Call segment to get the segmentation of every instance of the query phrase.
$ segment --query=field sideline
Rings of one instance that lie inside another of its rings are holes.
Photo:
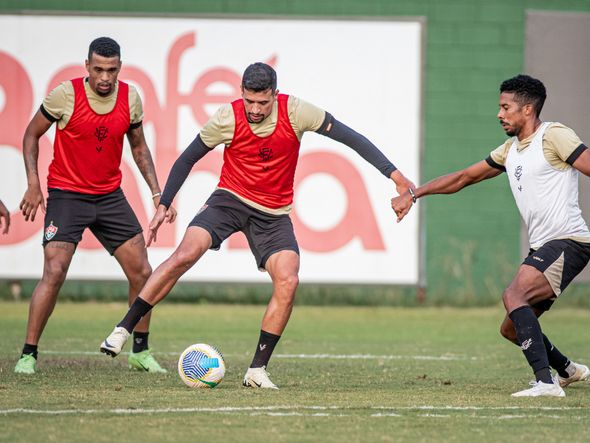
[[[163,304],[155,310],[150,344],[169,373],[161,376],[128,371],[125,354],[113,360],[97,352],[99,343],[125,311],[123,304],[58,303],[41,342],[38,372],[35,377],[17,376],[12,371],[22,345],[28,304],[0,301],[0,441],[12,442],[57,441],[139,441],[146,442],[215,439],[244,442],[265,441],[540,441],[587,441],[585,423],[590,417],[590,382],[569,387],[565,399],[513,399],[509,393],[525,388],[532,375],[519,349],[500,338],[497,328],[504,314],[500,307],[482,309],[353,307],[296,307],[292,320],[272,359],[269,371],[281,390],[270,392],[241,388],[240,381],[254,348],[264,306]],[[192,390],[184,386],[176,374],[176,361],[183,348],[198,341],[217,345],[225,355],[228,371],[222,384],[214,390]],[[589,325],[590,311],[556,308],[541,321],[545,331],[559,348],[581,363],[590,363]]]

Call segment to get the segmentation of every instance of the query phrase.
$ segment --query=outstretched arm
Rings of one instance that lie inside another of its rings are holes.
[[[150,234],[146,246],[150,246],[151,242],[156,240],[157,231],[164,220],[167,208],[171,207],[172,202],[188,176],[194,164],[212,150],[205,145],[200,136],[199,134],[179,157],[175,162],[170,172],[156,212],[149,226]]]
[[[27,189],[23,197],[19,206],[25,218],[25,222],[29,220],[34,221],[39,205],[41,205],[42,210],[45,211],[45,202],[42,194],[38,170],[39,140],[44,133],[49,129],[52,123],[39,109],[34,116],[27,127],[23,139],[23,153],[28,185]]]
[[[409,189],[413,189],[417,186],[406,178],[370,140],[337,120],[333,116],[326,112],[326,116],[323,123],[317,131],[318,133],[344,144],[355,150],[363,158],[374,166],[384,175],[395,183],[395,189],[399,195],[404,195]]]
[[[333,116],[326,112],[325,119],[321,126],[316,132],[344,144],[356,151],[363,158],[377,169],[384,175],[394,181],[397,192],[401,195],[411,188],[416,186],[402,174],[372,142],[362,135],[335,119]]]
[[[483,160],[462,170],[436,178],[425,184],[413,190],[414,196],[409,192],[403,194],[398,197],[393,198],[391,202],[392,207],[398,217],[397,222],[401,221],[409,211],[413,200],[427,195],[436,194],[450,194],[458,192],[465,187],[479,182],[483,180],[498,176],[503,171],[491,166],[487,161]]]
[[[335,119],[332,115],[326,112],[324,121],[321,126],[316,132],[348,146],[357,152],[362,157],[380,171],[384,175],[389,178],[391,174],[396,168],[375,145],[364,136],[358,133],[344,124]]]

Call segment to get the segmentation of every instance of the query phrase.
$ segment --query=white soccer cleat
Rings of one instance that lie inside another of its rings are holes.
[[[565,393],[562,388],[558,384],[554,383],[546,383],[539,381],[530,381],[531,388],[524,390],[511,394],[514,397],[535,397],[544,396],[561,397],[565,397]]]
[[[575,372],[570,376],[566,378],[561,377],[558,373],[555,378],[561,387],[563,388],[575,382],[587,380],[590,376],[590,370],[587,366],[573,362],[570,362],[570,365],[567,366],[569,370],[572,366],[575,368]]]
[[[256,388],[279,389],[269,378],[267,371],[265,366],[257,368],[248,368],[243,380],[243,386]]]
[[[127,341],[131,334],[123,327],[115,327],[113,331],[102,343],[100,347],[101,352],[109,355],[114,358],[120,353],[123,347]]]

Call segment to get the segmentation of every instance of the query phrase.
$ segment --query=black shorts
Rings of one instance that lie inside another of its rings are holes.
[[[573,240],[565,239],[558,239],[547,242],[537,250],[531,249],[523,264],[532,266],[544,274],[553,289],[554,297],[536,304],[534,307],[544,310],[549,310],[555,298],[559,296],[579,273],[581,272],[590,260],[590,244],[578,242]]]
[[[223,241],[232,234],[239,231],[244,233],[248,241],[251,250],[255,257],[258,268],[264,270],[266,262],[271,255],[282,250],[291,250],[299,254],[299,250],[290,218],[287,214],[279,215],[271,215],[256,209],[244,203],[231,193],[223,190],[217,189],[208,199],[189,225],[203,228],[212,236],[212,242],[211,249],[218,250]]]
[[[120,188],[108,194],[100,195],[85,194],[57,189],[49,189],[43,236],[43,246],[52,241],[59,241],[77,244],[82,238],[83,231],[88,228],[112,256],[119,245],[142,232],[142,227]]]

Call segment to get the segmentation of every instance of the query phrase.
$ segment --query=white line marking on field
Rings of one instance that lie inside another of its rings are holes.
[[[39,352],[40,354],[61,355],[104,355],[103,353],[96,351],[61,351],[47,350],[43,350]],[[130,353],[124,352],[120,353],[123,354],[128,354]],[[160,353],[163,354],[167,354],[165,353]]]
[[[140,408],[128,409],[77,409],[55,410],[38,410],[22,408],[0,410],[0,414],[28,414],[51,415],[99,414],[133,415],[148,414],[177,413],[248,413],[248,415],[272,415],[283,416],[294,415],[321,416],[334,415],[330,413],[321,412],[303,413],[294,411],[299,410],[307,411],[328,410],[332,409],[339,410],[343,408],[335,407],[313,406],[269,406],[267,407],[230,407],[208,408],[174,408],[144,409]],[[283,410],[288,412],[277,412]]]
[[[536,414],[524,415],[520,414],[521,415],[505,415],[497,416],[481,415],[473,417],[474,418],[484,419],[489,420],[509,420],[518,419],[516,420],[538,418],[543,420],[550,419],[563,420],[566,416],[568,420],[576,419],[577,420],[585,420],[589,417],[566,415],[567,416]]]
[[[472,357],[456,355],[429,356],[427,355],[383,355],[361,354],[275,354],[272,358],[293,359],[324,359],[377,360],[422,360],[445,361],[470,360],[477,360],[479,357]],[[104,355],[97,351],[66,351],[44,350],[41,353],[53,355]],[[180,355],[182,352],[157,352],[154,354],[165,355]],[[236,354],[223,354],[227,357],[234,357],[239,356]],[[123,352],[122,355],[128,355],[128,352]]]
[[[373,406],[372,409],[389,410],[448,410],[452,411],[475,410],[534,410],[557,411],[588,410],[586,407],[550,406],[543,407],[543,406],[480,406],[440,406],[423,405],[419,406]]]
[[[454,360],[464,360],[469,359],[474,360],[478,358],[472,357],[450,355],[434,356],[414,355],[382,355],[360,354],[278,354],[274,357],[283,358],[306,359],[363,359],[400,360],[404,359],[419,360],[441,360],[445,361]]]
[[[174,408],[92,409],[76,409],[48,410],[20,408],[8,409],[0,409],[0,415],[26,414],[47,415],[74,415],[81,414],[85,415],[98,414],[132,415],[151,414],[184,413],[208,413],[279,416],[302,416],[325,417],[357,416],[362,415],[354,412],[365,409],[383,411],[370,414],[367,416],[376,418],[383,417],[401,417],[400,411],[413,412],[426,410],[437,411],[520,411],[521,414],[505,414],[498,416],[475,416],[466,418],[515,419],[536,417],[543,418],[564,419],[561,415],[525,414],[521,412],[542,410],[549,411],[561,411],[588,410],[584,407],[549,407],[527,406],[507,406],[503,407],[483,406],[468,406],[464,407],[448,406],[375,406],[367,408],[362,407],[326,406],[276,405],[278,406],[248,407],[216,407]],[[448,414],[422,413],[418,417],[447,418],[452,416]],[[572,416],[568,415],[568,418],[584,419],[588,417]]]
[[[312,413],[290,412],[254,412],[247,415],[254,416],[260,416],[283,417],[292,416],[311,417],[349,417],[349,414],[343,414],[321,413]]]

